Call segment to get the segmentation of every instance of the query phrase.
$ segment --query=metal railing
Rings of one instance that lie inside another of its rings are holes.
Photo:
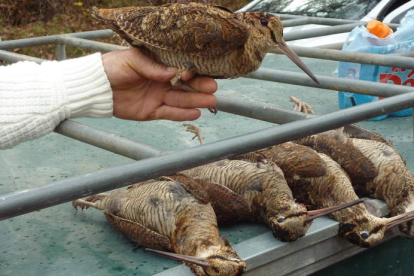
[[[242,102],[217,95],[217,109],[221,111],[265,121],[280,124],[271,128],[240,136],[176,152],[169,152],[108,132],[94,128],[69,120],[63,122],[56,128],[55,132],[139,161],[134,163],[54,182],[44,186],[0,196],[0,220],[9,218],[98,193],[129,185],[133,183],[194,167],[237,154],[245,153],[310,135],[408,108],[414,107],[414,88],[410,87],[323,76],[317,76],[320,84],[316,84],[303,73],[299,73],[261,68],[245,77],[249,78],[338,91],[338,90],[390,98],[320,116],[308,115],[265,104]],[[0,59],[9,62],[28,60],[40,63],[45,60],[6,51],[11,49],[49,44],[56,44],[57,58],[63,61],[66,57],[65,45],[81,47],[105,52],[125,49],[125,47],[91,40],[111,37],[114,33],[110,30],[100,30],[87,32],[31,38],[9,41],[0,41]],[[300,56],[321,59],[414,69],[414,58],[408,56],[365,54],[339,51],[328,49],[317,49],[294,46],[293,48]],[[330,25],[334,27],[316,29],[311,31],[290,33],[286,35],[286,41],[346,32],[364,23],[346,20],[319,18],[306,18],[295,16],[282,16],[286,26],[296,26],[308,23]]]

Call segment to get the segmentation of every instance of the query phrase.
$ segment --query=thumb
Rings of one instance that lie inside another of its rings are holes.
[[[178,68],[174,67],[168,67],[157,62],[143,53],[140,49],[134,48],[127,50],[130,56],[128,60],[131,68],[135,71],[141,76],[148,79],[160,82],[167,82],[171,80],[178,72]]]

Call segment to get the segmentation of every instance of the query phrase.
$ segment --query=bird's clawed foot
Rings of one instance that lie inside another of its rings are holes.
[[[294,103],[295,104],[294,109],[294,111],[303,112],[301,113],[310,114],[314,114],[314,111],[312,107],[308,104],[293,96],[290,96],[290,101]]]
[[[195,135],[192,139],[193,141],[196,137],[199,140],[201,145],[202,145],[204,144],[204,140],[202,136],[201,135],[201,130],[196,126],[195,125],[186,123],[187,124],[182,124],[187,128],[186,131],[195,134]]]
[[[95,206],[95,202],[104,198],[108,195],[105,194],[97,194],[89,197],[84,200],[80,199],[72,201],[72,206],[77,210],[78,207],[82,208],[80,209],[82,210],[87,209],[90,207],[96,208]]]

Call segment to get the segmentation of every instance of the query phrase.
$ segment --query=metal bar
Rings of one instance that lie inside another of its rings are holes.
[[[328,130],[385,114],[408,108],[414,105],[414,92],[334,112],[330,114],[277,126],[257,132],[196,147],[177,152],[143,160],[130,164],[99,171],[80,176],[54,182],[44,186],[0,196],[0,220],[20,215],[73,200],[79,198],[125,186],[142,181],[201,165],[236,154],[240,154],[256,150]]]
[[[315,48],[295,46],[290,46],[299,56],[312,58],[329,60],[342,61],[354,63],[360,63],[374,65],[378,65],[382,66],[403,68],[414,69],[414,59],[410,58],[390,55],[385,55],[365,53],[348,51],[341,51],[326,49]],[[275,50],[274,53],[281,54],[280,50]]]
[[[318,75],[317,78],[321,84],[317,84],[304,73],[299,73],[288,71],[276,70],[261,68],[260,69],[244,77],[249,78],[271,81],[291,84],[332,90],[337,91],[351,92],[361,94],[371,95],[383,97],[388,97],[404,93],[411,92],[412,88],[409,86],[405,86],[372,82],[366,81],[346,79]]]
[[[58,43],[57,42],[56,47],[57,60],[61,61],[66,59],[66,47],[64,43]]]
[[[291,19],[283,21],[282,20],[283,26],[284,28],[289,27],[298,26],[302,25],[309,24],[309,19],[307,18],[300,18],[296,19]]]
[[[360,26],[365,24],[365,22],[356,22],[358,23],[354,23],[336,26],[330,27],[324,27],[320,28],[301,31],[290,32],[285,34],[284,35],[284,40],[287,41],[297,40],[301,39],[318,37],[323,36],[334,34],[343,33],[349,32],[355,28],[355,27]]]
[[[329,18],[319,17],[311,17],[304,15],[297,15],[285,14],[273,13],[271,14],[279,16],[282,20],[291,19],[308,18],[310,24],[327,25],[331,26],[348,24],[357,23],[357,22],[368,23],[365,21],[354,20],[346,19]],[[394,29],[399,26],[399,24],[391,23],[385,23],[389,26]]]
[[[280,108],[272,105],[241,101],[232,99],[225,97],[217,96],[217,109],[221,111],[238,115],[260,120],[274,123],[279,124],[283,124],[296,121],[311,118],[317,115],[306,114],[299,112],[294,111]]]
[[[326,44],[322,46],[317,46],[313,48],[316,48],[328,49],[337,50],[342,50],[343,46],[343,42],[339,42],[339,43]]]
[[[94,41],[82,38],[73,37],[65,35],[62,35],[58,37],[59,41],[68,45],[80,47],[84,48],[93,49],[98,51],[102,51],[106,52],[120,50],[128,49],[128,47],[101,42]]]
[[[49,44],[57,44],[58,40],[61,35],[50,35],[52,36],[47,36],[31,38],[27,38],[15,40],[5,41],[0,41],[0,49],[5,50],[9,49],[18,48],[37,46]],[[115,33],[109,29],[93,31],[75,33],[71,33],[65,34],[71,36],[79,38],[95,39],[112,37]]]
[[[7,61],[5,62],[13,63],[21,61],[32,61],[37,63],[41,63],[45,61],[47,61],[46,60],[38,58],[20,54],[14,53],[8,51],[2,50],[0,50],[0,60]]]
[[[104,131],[70,120],[66,120],[56,127],[55,132],[66,136],[89,144],[112,152],[135,160],[139,160],[164,154],[166,152],[146,144],[140,143],[114,133]]]

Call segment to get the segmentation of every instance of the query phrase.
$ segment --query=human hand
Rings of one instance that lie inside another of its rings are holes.
[[[213,94],[217,89],[217,84],[215,80],[207,77],[196,77],[191,73],[187,71],[183,73],[181,78],[192,88],[203,93],[192,93],[172,87],[170,80],[174,77],[178,70],[177,68],[169,68],[156,62],[142,53],[139,49],[133,48],[128,50],[105,53],[102,57],[104,67],[113,91],[113,116],[123,119],[142,121],[161,119],[180,121],[194,120],[200,117],[201,113],[197,108],[213,108],[216,104],[216,99]]]

